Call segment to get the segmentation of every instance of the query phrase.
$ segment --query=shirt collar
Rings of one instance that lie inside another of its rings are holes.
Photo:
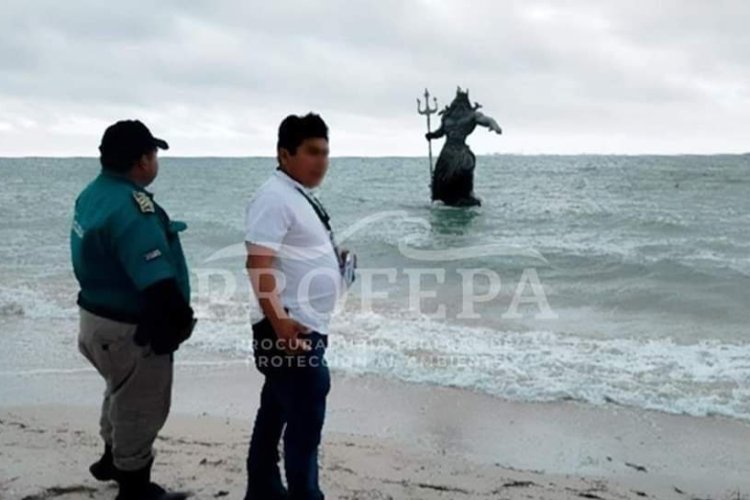
[[[126,176],[117,173],[102,169],[100,175],[106,178],[114,181],[123,183],[133,187],[135,189],[146,193],[151,196],[154,195],[141,186],[136,183]]]
[[[274,174],[278,178],[285,182],[293,187],[302,189],[305,193],[312,194],[312,190],[299,182],[293,178],[279,167],[278,166]]]

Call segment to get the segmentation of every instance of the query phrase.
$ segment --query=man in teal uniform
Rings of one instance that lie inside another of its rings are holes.
[[[100,145],[102,171],[80,194],[76,201],[71,233],[71,249],[74,272],[80,286],[78,301],[80,316],[79,349],[106,381],[99,431],[105,443],[105,455],[89,469],[96,480],[117,480],[119,487],[118,500],[185,499],[185,494],[167,492],[149,479],[154,457],[152,446],[169,413],[173,372],[173,352],[189,337],[195,322],[191,308],[188,272],[178,233],[187,227],[184,223],[171,220],[145,188],[156,178],[158,171],[157,149],[169,149],[166,142],[153,136],[145,125],[138,121],[120,121],[106,129]]]

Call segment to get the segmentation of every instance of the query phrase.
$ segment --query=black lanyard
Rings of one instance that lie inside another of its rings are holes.
[[[310,204],[328,232],[332,246],[341,270],[343,270],[343,262],[334,238],[333,232],[330,223],[330,218],[325,209],[319,201],[315,200],[299,187],[295,186],[295,189],[300,192],[309,203]]]
[[[294,188],[301,193],[310,204],[325,227],[331,234],[332,232],[330,221],[330,217],[320,202],[312,198],[299,187]]]
[[[300,192],[311,205],[319,218],[325,227],[329,232],[332,236],[332,230],[330,224],[330,218],[322,205],[318,200],[313,200],[304,190],[297,186],[295,186],[295,189]],[[278,165],[275,169],[281,172],[288,177],[293,178],[288,174]]]

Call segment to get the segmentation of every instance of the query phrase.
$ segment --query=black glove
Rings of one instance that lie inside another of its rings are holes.
[[[192,333],[195,322],[192,309],[182,295],[175,280],[170,279],[157,282],[143,291],[144,308],[141,321],[139,322],[135,336],[135,342],[142,346],[150,344],[153,351],[158,355],[169,354],[177,350],[180,344],[189,338]]]

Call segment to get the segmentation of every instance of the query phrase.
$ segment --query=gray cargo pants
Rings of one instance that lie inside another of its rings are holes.
[[[102,376],[106,383],[100,421],[100,433],[106,444],[111,445],[114,463],[119,470],[132,471],[141,469],[149,465],[154,455],[152,446],[159,431],[164,425],[170,409],[173,372],[172,355],[155,355],[148,346],[142,347],[135,344],[134,339],[136,325],[118,322],[92,314],[80,308],[80,328],[78,342],[80,352],[86,357]]]

